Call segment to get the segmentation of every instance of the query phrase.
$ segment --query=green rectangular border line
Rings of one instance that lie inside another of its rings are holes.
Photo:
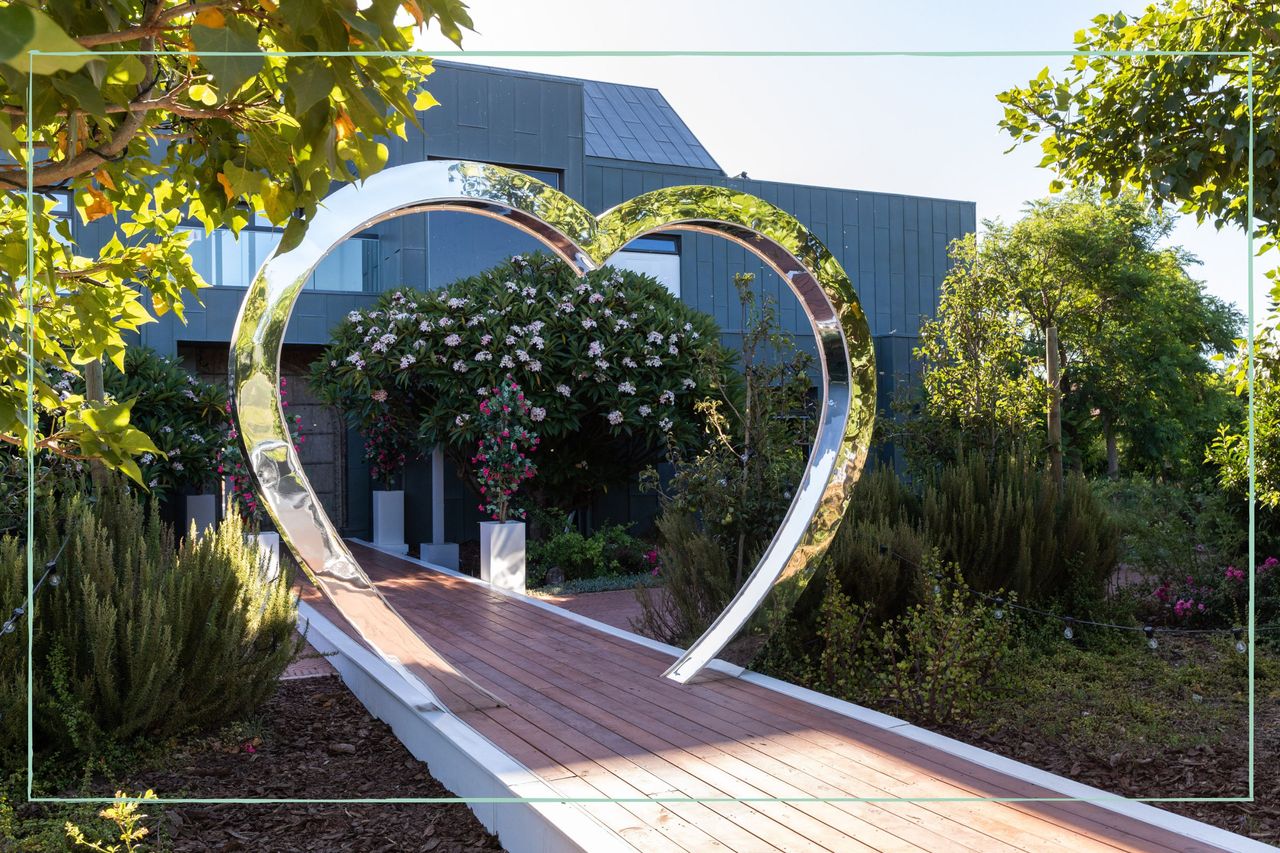
[[[1256,502],[1254,364],[1255,325],[1254,286],[1254,55],[1252,51],[1125,51],[1025,50],[993,51],[936,50],[930,51],[890,50],[857,51],[637,50],[616,51],[460,50],[449,54],[485,57],[745,58],[938,58],[1124,56],[1247,56],[1249,151],[1247,202],[1249,214],[1246,230],[1248,295],[1247,300],[1248,475],[1249,521],[1248,552],[1251,567],[1256,562],[1255,507]],[[498,804],[603,803],[744,803],[767,802],[804,803],[951,802],[1081,802],[1218,803],[1255,801],[1255,571],[1249,574],[1248,651],[1248,796],[1238,797],[854,797],[733,797],[700,799],[688,797],[587,798],[558,797],[332,798],[161,798],[144,801],[159,804],[388,804],[467,803]],[[30,129],[34,105],[33,66],[35,56],[96,56],[96,51],[32,51],[28,51],[26,207],[27,247],[27,285],[24,289],[27,342],[27,375],[26,416],[29,426],[35,423],[34,389],[34,288],[29,284],[34,266],[34,135]],[[27,799],[35,803],[88,803],[145,802],[137,797],[33,797],[33,692],[34,550],[35,490],[27,488]],[[349,56],[443,58],[420,51],[293,52],[289,51],[207,51],[205,56],[345,57]],[[28,483],[34,482],[34,429],[25,443]],[[191,51],[116,51],[135,56],[188,56]]]

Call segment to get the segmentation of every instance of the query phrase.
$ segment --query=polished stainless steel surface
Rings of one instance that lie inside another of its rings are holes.
[[[500,219],[537,238],[580,273],[596,268],[633,239],[651,232],[681,230],[713,234],[734,241],[761,257],[788,283],[806,312],[818,341],[824,401],[807,470],[779,530],[741,590],[715,622],[666,673],[672,679],[686,683],[730,645],[772,596],[771,606],[785,607],[793,601],[833,536],[867,455],[875,413],[874,357],[868,325],[847,275],[821,242],[788,213],[758,198],[723,187],[695,186],[665,188],[637,197],[596,217],[568,196],[519,172],[485,164],[454,161],[431,161],[394,167],[330,195],[297,246],[282,247],[264,263],[246,294],[232,339],[230,373],[235,419],[265,507],[306,573],[374,649],[399,667],[399,657],[430,661],[425,674],[417,664],[400,670],[430,693],[418,674],[464,682],[462,705],[477,707],[497,702],[442,660],[388,605],[357,564],[322,509],[302,469],[285,425],[278,385],[281,345],[294,304],[311,270],[344,239],[379,222],[410,213],[443,210],[464,211]],[[451,697],[451,710],[465,710]]]

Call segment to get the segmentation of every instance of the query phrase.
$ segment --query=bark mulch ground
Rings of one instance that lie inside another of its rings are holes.
[[[231,728],[218,736],[183,744],[164,768],[138,774],[134,789],[153,788],[160,797],[312,798],[449,797],[454,795],[431,776],[427,765],[413,758],[386,725],[373,718],[335,676],[283,681],[276,695],[264,705],[254,723]],[[391,851],[498,851],[502,849],[464,804],[302,804],[256,805],[181,805],[146,808],[165,847],[178,851],[348,851],[364,853]]]
[[[1247,796],[1249,755],[1244,720],[1235,736],[1188,749],[1138,753],[1070,748],[1058,740],[1045,736],[1032,719],[1011,725],[1009,720],[999,732],[977,732],[961,726],[944,727],[944,734],[1022,762],[1122,796],[1134,798],[1165,797],[1237,798]],[[1273,845],[1280,845],[1280,698],[1260,694],[1255,725],[1255,801],[1227,803],[1183,802],[1159,802],[1152,805]]]

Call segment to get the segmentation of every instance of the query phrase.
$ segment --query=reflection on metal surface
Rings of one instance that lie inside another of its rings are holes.
[[[323,511],[289,440],[278,393],[280,347],[294,303],[313,268],[344,239],[381,221],[411,213],[444,210],[470,212],[502,220],[536,238],[581,273],[597,268],[633,239],[652,232],[679,230],[717,235],[744,246],[770,265],[795,292],[816,334],[824,387],[818,430],[805,474],[782,524],[742,589],[719,617],[665,674],[686,683],[729,646],[773,595],[772,606],[786,606],[797,595],[832,538],[867,455],[875,412],[875,374],[870,330],[848,277],[825,247],[793,217],[763,200],[728,188],[703,186],[670,187],[645,194],[595,217],[573,199],[521,173],[487,164],[452,161],[431,161],[395,167],[335,192],[320,208],[300,244],[268,258],[245,296],[233,335],[230,368],[235,417],[264,505],[304,570],[373,648],[432,696],[447,688],[451,711],[498,703],[429,648],[383,599],[353,557]],[[425,682],[447,685],[433,694]]]

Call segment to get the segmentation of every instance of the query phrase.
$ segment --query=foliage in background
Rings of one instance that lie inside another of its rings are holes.
[[[659,494],[663,515],[657,522],[665,583],[662,593],[637,592],[645,612],[641,619],[646,628],[676,644],[697,636],[744,582],[753,565],[776,532],[802,476],[811,435],[809,427],[810,356],[797,349],[793,337],[779,329],[774,305],[758,301],[752,287],[755,276],[737,273],[734,278],[742,314],[740,353],[741,377],[721,377],[711,389],[715,395],[697,404],[706,421],[709,440],[702,449],[691,452],[672,441],[668,458],[675,472],[663,484],[655,470],[647,471],[642,484]]]
[[[924,326],[921,348],[923,399],[907,424],[908,442],[918,468],[953,458],[958,444],[993,454],[1020,442],[1045,441],[1049,463],[1118,474],[1123,469],[1178,476],[1197,472],[1203,448],[1222,419],[1235,411],[1211,357],[1232,350],[1242,317],[1189,276],[1185,269],[1194,260],[1177,249],[1157,248],[1173,226],[1170,218],[1151,211],[1132,193],[1110,200],[1083,188],[1057,198],[1032,203],[1026,215],[1012,226],[989,220],[979,248],[970,237],[956,242],[951,249],[955,265],[945,282],[938,320]],[[1061,454],[1049,426],[1057,418],[1062,434]],[[1059,372],[1056,388],[1047,370],[1051,364]]]
[[[475,427],[479,433],[475,456],[470,459],[476,470],[478,489],[483,502],[478,509],[489,514],[494,521],[504,523],[513,518],[524,518],[525,510],[515,505],[518,490],[536,475],[537,468],[530,455],[538,449],[540,438],[528,428],[532,407],[518,383],[507,374],[500,383],[487,390],[476,409]]]
[[[1234,510],[1235,499],[1209,483],[1201,485],[1133,477],[1097,481],[1092,485],[1096,496],[1106,507],[1121,534],[1119,558],[1121,569],[1161,580],[1185,577],[1207,563],[1226,565],[1244,558],[1247,553],[1248,527]]]
[[[533,505],[571,508],[608,487],[624,483],[673,441],[684,447],[702,442],[704,418],[694,404],[731,369],[711,318],[685,305],[652,277],[606,268],[579,278],[559,259],[535,255],[516,259],[432,293],[403,289],[385,293],[373,309],[352,312],[334,331],[333,343],[313,366],[311,385],[322,399],[342,409],[351,424],[362,429],[374,419],[389,417],[401,435],[399,446],[426,447],[441,443],[469,481],[474,479],[473,450],[481,434],[475,420],[476,397],[510,374],[519,382],[530,405],[529,417],[540,437],[541,476],[528,489]]]
[[[1260,548],[1271,551],[1280,551],[1280,385],[1280,315],[1273,314],[1258,330],[1253,353],[1254,377],[1254,461],[1258,510],[1256,515],[1257,533]],[[1249,426],[1247,413],[1221,425],[1207,452],[1207,459],[1218,466],[1219,482],[1237,501],[1237,506],[1247,509],[1249,489]],[[1227,366],[1226,376],[1238,395],[1248,399],[1248,349],[1243,341],[1237,355]]]
[[[1046,68],[1025,85],[1013,87],[997,96],[1006,108],[1001,125],[1017,144],[1041,143],[1045,165],[1057,174],[1053,183],[1102,184],[1113,198],[1131,186],[1156,203],[1170,204],[1200,220],[1247,229],[1256,227],[1265,252],[1275,247],[1280,213],[1280,129],[1275,118],[1280,89],[1280,66],[1273,51],[1255,49],[1280,39],[1280,20],[1269,3],[1187,3],[1180,0],[1158,0],[1139,15],[1099,15],[1075,36],[1080,51],[1158,51],[1165,55],[1134,56],[1122,62],[1104,55],[1074,57],[1059,74]],[[1280,526],[1274,508],[1280,504],[1280,425],[1272,380],[1280,339],[1275,311],[1280,289],[1272,289],[1272,315],[1258,333],[1257,459],[1260,502],[1273,511],[1259,514],[1259,533],[1280,546]],[[1232,418],[1210,451],[1210,460],[1222,467],[1223,483],[1244,494],[1244,418]],[[1246,352],[1241,351],[1230,373],[1242,393]],[[1253,114],[1249,115],[1249,69],[1252,62]],[[1209,51],[1244,52],[1249,56],[1206,55]],[[1201,56],[1169,55],[1180,51],[1201,51]],[[1249,174],[1252,166],[1254,194],[1249,199]],[[1276,283],[1278,272],[1273,267],[1266,274]],[[1180,132],[1168,133],[1172,119]]]
[[[191,489],[197,492],[205,491],[217,484],[216,467],[226,439],[226,392],[221,386],[199,381],[186,370],[177,357],[164,357],[148,347],[132,346],[125,351],[123,371],[112,365],[105,366],[103,376],[107,402],[133,400],[131,423],[150,436],[158,451],[145,453],[138,458],[143,483],[154,496],[160,499]],[[62,395],[84,394],[84,381],[75,374],[65,372],[53,387]]]
[[[213,533],[186,537],[179,548],[153,505],[148,510],[117,483],[94,504],[77,494],[43,510],[36,565],[53,554],[65,535],[61,584],[40,591],[33,640],[35,745],[41,756],[62,752],[86,760],[111,746],[146,738],[161,739],[195,727],[213,725],[251,710],[273,691],[277,678],[297,650],[296,615],[287,575],[268,578],[256,543],[247,545],[239,519],[233,514]],[[26,751],[26,645],[11,634],[0,641],[0,750],[15,761]],[[0,602],[10,611],[25,595],[26,549],[17,538],[0,538]]]
[[[1036,436],[1043,442],[1045,395],[1042,379],[1036,375],[1035,360],[1028,349],[1028,328],[1014,310],[1009,281],[991,270],[991,254],[979,251],[975,234],[954,240],[948,249],[952,266],[941,286],[937,318],[921,324],[919,346],[913,355],[921,362],[918,398],[898,402],[898,408],[907,410],[906,428],[891,437],[899,439],[912,462],[926,467],[951,458],[960,446],[979,450],[990,458]]]
[[[590,536],[584,536],[576,530],[561,531],[529,544],[529,586],[558,585],[591,579],[635,575],[652,570],[646,556],[650,549],[645,543],[629,534],[625,526],[606,524],[595,529]]]
[[[781,674],[836,697],[880,708],[926,725],[946,725],[971,719],[991,698],[990,686],[1009,647],[1012,629],[1010,620],[997,615],[993,606],[972,595],[953,567],[939,567],[935,554],[926,556],[925,572],[939,571],[948,582],[928,585],[918,601],[890,619],[876,619],[871,608],[843,590],[833,574],[822,587],[814,633],[797,644],[795,635],[787,639],[792,645]]]
[[[382,138],[398,135],[435,101],[422,88],[430,60],[390,56],[285,57],[281,52],[397,51],[412,48],[413,28],[394,23],[402,7],[423,27],[433,20],[456,42],[472,23],[459,0],[376,0],[363,4],[319,0],[285,3],[219,0],[194,4],[166,0],[121,0],[105,11],[96,5],[10,3],[0,7],[0,160],[0,402],[0,441],[21,446],[28,441],[57,454],[92,456],[143,483],[132,457],[155,450],[146,435],[130,424],[128,401],[108,403],[57,395],[48,371],[73,371],[105,357],[122,369],[125,335],[166,312],[183,315],[183,299],[203,286],[188,255],[189,223],[240,230],[259,209],[284,230],[283,244],[295,244],[334,182],[366,177],[386,165],[388,153]],[[52,193],[65,191],[84,222],[112,217],[120,226],[95,258],[76,256],[68,221],[52,216]],[[33,391],[46,429],[30,431],[23,418],[27,388],[23,340],[28,319],[34,324],[36,375]],[[32,168],[35,270],[27,270],[27,167]],[[82,56],[32,56],[33,49],[98,51]],[[22,305],[26,294],[38,309],[30,318]],[[30,86],[35,110],[29,119],[25,105]],[[34,162],[27,163],[27,141],[34,143]]]
[[[1084,615],[1103,598],[1106,583],[1118,560],[1118,531],[1084,477],[1071,472],[1061,484],[1055,483],[1052,474],[1025,453],[1014,453],[989,461],[972,452],[955,464],[943,467],[922,489],[919,525],[928,542],[938,548],[942,561],[958,566],[966,582],[979,592],[993,593],[1001,588],[1016,593],[1025,603],[1055,603],[1073,615]]]
[[[921,600],[926,581],[921,572],[931,553],[958,570],[968,588],[990,595],[1004,589],[1028,604],[1057,607],[1080,617],[1099,605],[1118,560],[1119,532],[1104,502],[1096,498],[1085,479],[1073,473],[1057,488],[1048,470],[1025,453],[1013,452],[988,461],[980,451],[973,451],[910,484],[903,483],[890,468],[866,472],[853,490],[850,507],[823,562],[823,571],[839,582],[844,593],[869,610],[876,622],[896,617]],[[814,632],[815,616],[821,602],[821,586],[811,583],[798,600],[794,616],[802,633]]]
[[[259,501],[252,473],[244,456],[244,451],[235,426],[230,420],[230,403],[226,405],[225,437],[216,467],[218,475],[227,479],[226,501],[230,508],[246,525],[256,526],[266,518],[264,506]],[[286,414],[284,419],[295,449],[300,451],[300,445],[305,442],[301,416]],[[281,408],[287,410],[289,406],[287,386],[287,378],[281,376],[280,383]]]

